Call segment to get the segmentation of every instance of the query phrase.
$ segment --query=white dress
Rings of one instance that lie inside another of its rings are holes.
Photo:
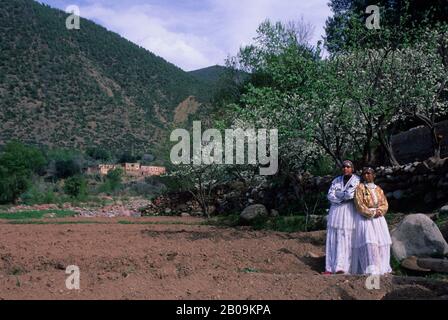
[[[358,213],[355,218],[355,227],[351,273],[356,274],[379,274],[381,275],[392,272],[390,264],[390,248],[392,243],[387,223],[384,217],[368,218]],[[376,192],[372,192],[374,203],[378,203]],[[366,188],[375,189],[377,186],[373,184],[366,184]]]
[[[327,226],[326,251],[326,271],[334,273],[340,271],[346,273],[350,273],[352,250],[352,236],[355,226],[354,220],[357,215],[353,200],[355,190],[361,180],[358,176],[353,175],[344,186],[343,176],[339,176],[333,180],[330,188],[327,197],[331,204],[328,217]]]

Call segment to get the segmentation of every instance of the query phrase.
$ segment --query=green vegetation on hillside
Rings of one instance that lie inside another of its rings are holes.
[[[0,0],[0,121],[2,125],[0,131],[0,145],[14,138],[26,143],[63,147],[89,148],[96,146],[100,148],[127,151],[150,148],[154,150],[164,141],[168,124],[173,118],[174,109],[189,96],[195,96],[200,102],[207,102],[210,98],[207,83],[199,80],[161,58],[121,37],[86,19],[81,19],[80,30],[67,30],[64,23],[69,14],[31,0]]]

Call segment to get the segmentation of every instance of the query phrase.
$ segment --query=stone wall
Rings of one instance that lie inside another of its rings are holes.
[[[304,213],[303,203],[305,202],[309,208],[314,210],[313,213],[324,214],[329,205],[326,195],[334,176],[315,177],[308,174],[295,176],[295,183],[285,183],[281,186],[266,182],[254,187],[249,187],[239,181],[230,182],[217,188],[212,195],[211,203],[214,214],[240,213],[246,206],[254,204],[262,204],[270,210],[276,210],[283,215],[294,213]],[[434,211],[448,203],[448,158],[436,161],[432,159],[421,162],[417,162],[395,167],[382,167],[376,168],[377,175],[376,183],[383,188],[389,201],[390,211],[406,213],[418,212],[427,213]],[[192,214],[200,214],[200,209],[189,194],[172,193],[165,196],[161,196],[154,201],[154,206],[148,210],[148,214],[161,213],[179,214],[185,212]]]
[[[394,152],[397,159],[400,163],[407,163],[417,161],[421,161],[433,155],[432,144],[429,130],[426,127],[420,126],[393,136],[391,141]],[[442,135],[441,154],[442,157],[448,157],[448,120],[437,123],[437,133]]]
[[[393,167],[382,167],[376,168],[376,183],[384,189],[389,202],[390,210],[397,212],[429,212],[438,208],[448,203],[448,158],[442,159],[437,161],[431,158],[422,162],[416,162],[404,165]],[[312,177],[305,180],[306,184],[304,188],[305,192],[325,192],[329,187],[333,177],[327,176],[325,177]]]
[[[428,212],[428,210],[434,210],[448,202],[448,158],[437,161],[430,159],[423,162],[416,162],[398,167],[389,168],[379,167],[378,174],[377,182],[385,191],[392,209],[414,212]]]

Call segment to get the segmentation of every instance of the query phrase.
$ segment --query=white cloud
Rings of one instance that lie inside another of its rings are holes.
[[[276,21],[298,20],[302,15],[305,20],[312,23],[315,27],[315,33],[312,42],[316,43],[323,34],[323,27],[330,10],[327,5],[327,0],[225,0],[204,0],[200,5],[188,6],[188,0],[182,6],[170,4],[166,1],[158,3],[154,0],[150,0],[143,3],[134,0],[134,5],[129,5],[130,0],[125,6],[122,2],[90,0],[81,7],[81,16],[94,20],[109,29],[115,32],[186,70],[192,70],[216,64],[223,64],[226,56],[236,54],[240,46],[249,43],[255,35],[258,25],[267,18]]]
[[[124,37],[186,70],[190,70],[213,64],[217,62],[212,57],[222,54],[218,48],[209,47],[207,39],[196,35],[187,33],[170,31],[163,17],[153,16],[149,6],[137,7],[132,7],[121,10],[116,10],[97,5],[81,8],[81,16],[91,19],[94,19],[109,29],[118,33]]]

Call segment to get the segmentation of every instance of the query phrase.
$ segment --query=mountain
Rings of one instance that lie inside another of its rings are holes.
[[[189,72],[191,75],[198,79],[198,80],[207,82],[213,84],[217,84],[221,77],[225,75],[228,70],[229,69],[223,66],[215,65],[216,66],[212,66],[192,71]]]
[[[65,25],[68,14],[31,0],[0,0],[0,124],[0,144],[16,139],[32,144],[83,149],[92,146],[99,146],[116,151],[143,149],[152,150],[165,143],[171,126],[186,118],[175,113],[179,110],[183,112],[194,112],[199,108],[206,106],[211,97],[209,84],[118,35],[86,19],[81,19],[79,30],[68,30]],[[194,105],[194,107],[185,111],[185,105]]]
[[[199,81],[206,83],[210,91],[212,101],[215,106],[211,108],[213,109],[217,107],[224,101],[230,102],[235,100],[235,98],[239,96],[241,90],[247,82],[251,80],[251,75],[243,71],[223,66],[216,65],[188,72]],[[214,114],[212,110],[203,108],[195,115],[202,118],[208,114],[212,117],[220,117],[219,114]]]

